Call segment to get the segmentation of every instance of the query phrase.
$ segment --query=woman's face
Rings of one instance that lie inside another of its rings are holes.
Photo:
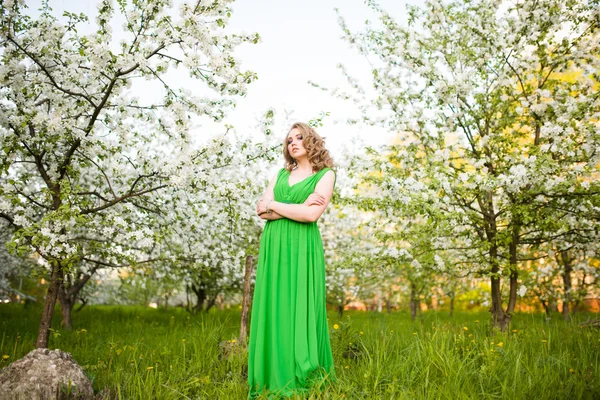
[[[306,157],[307,153],[302,143],[303,137],[301,132],[297,128],[293,128],[289,133],[287,139],[287,148],[290,155],[296,160],[303,157]]]

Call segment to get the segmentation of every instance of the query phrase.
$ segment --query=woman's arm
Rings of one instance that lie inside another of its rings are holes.
[[[259,215],[261,219],[270,220],[276,220],[284,218],[284,217],[280,215],[275,212],[270,213],[270,215],[268,212],[264,212]]]
[[[268,208],[279,215],[286,218],[301,222],[315,222],[322,214],[330,201],[333,191],[335,180],[335,173],[331,170],[326,172],[317,184],[314,190],[324,198],[324,204],[320,205],[314,205],[308,206],[304,204],[289,204],[273,201],[267,202]]]
[[[270,220],[275,220],[283,218],[283,217],[275,212],[268,213],[261,210],[265,208],[261,205],[263,205],[274,199],[274,188],[278,175],[275,175],[271,180],[265,191],[265,192],[259,201],[257,205],[257,213],[261,219]]]

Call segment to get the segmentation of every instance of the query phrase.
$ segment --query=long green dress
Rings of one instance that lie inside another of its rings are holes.
[[[308,393],[311,387],[336,379],[331,350],[326,311],[325,265],[322,241],[316,222],[303,223],[284,218],[267,222],[261,237],[252,309],[248,353],[248,368],[249,400],[262,392],[276,398]],[[325,168],[293,185],[289,185],[289,172],[284,169],[279,171],[274,189],[274,199],[279,202],[297,204],[303,203],[314,190],[317,183],[330,168]]]

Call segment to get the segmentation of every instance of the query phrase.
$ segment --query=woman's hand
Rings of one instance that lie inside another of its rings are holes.
[[[259,212],[261,203],[263,201],[262,197],[257,203],[256,208],[256,212],[259,216],[260,214]]]
[[[325,205],[326,201],[324,197],[319,194],[315,192],[308,196],[308,197],[304,203],[302,203],[306,206],[319,205]]]
[[[267,212],[267,204],[272,200],[268,200],[262,199],[257,203],[256,211],[259,216],[264,213]]]

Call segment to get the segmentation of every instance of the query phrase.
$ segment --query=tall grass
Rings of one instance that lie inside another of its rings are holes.
[[[580,328],[577,322],[589,316],[579,314],[574,321],[564,322],[559,317],[547,322],[543,315],[519,314],[514,317],[511,332],[491,334],[488,313],[460,313],[451,318],[443,313],[427,312],[414,323],[406,313],[347,313],[341,320],[332,312],[329,316],[332,347],[338,380],[313,391],[309,398],[343,399],[600,399],[600,329]],[[57,313],[49,346],[70,352],[85,370],[96,390],[110,398],[129,399],[245,399],[248,391],[246,380],[247,353],[233,353],[227,358],[220,357],[219,343],[237,338],[239,327],[239,310],[217,311],[192,316],[180,309],[156,310],[143,308],[95,306],[85,308],[74,316],[73,331],[61,331]],[[1,368],[33,349],[41,310],[14,305],[0,305],[0,355],[5,356],[0,362]]]

